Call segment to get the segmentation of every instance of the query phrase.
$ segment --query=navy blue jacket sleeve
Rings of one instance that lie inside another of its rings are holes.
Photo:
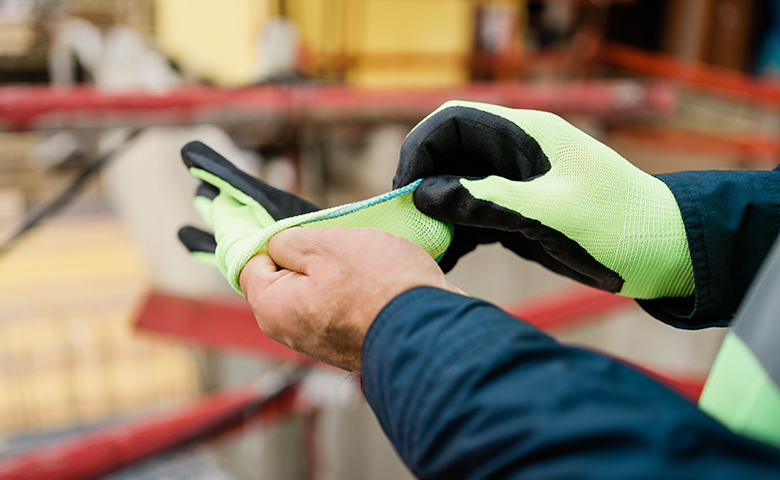
[[[638,302],[646,311],[660,320],[678,327],[690,329],[728,325],[756,273],[780,231],[780,172],[778,168],[772,171],[704,171],[672,173],[658,176],[671,189],[681,210],[689,243],[695,281],[695,295],[682,299],[663,299]]]
[[[681,397],[628,366],[586,350],[561,346],[542,332],[487,303],[432,288],[417,288],[402,294],[385,307],[370,328],[364,344],[362,371],[365,396],[393,444],[412,472],[422,479],[610,479],[643,478],[654,479],[777,478],[780,471],[780,450],[735,435]]]

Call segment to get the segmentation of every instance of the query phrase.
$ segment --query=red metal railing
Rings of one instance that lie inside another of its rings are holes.
[[[199,345],[218,349],[237,350],[283,361],[310,361],[299,354],[264,336],[256,324],[253,314],[246,304],[220,301],[204,301],[154,293],[148,296],[135,324],[140,330],[170,335]],[[625,308],[638,308],[633,300],[590,288],[580,287],[527,301],[505,306],[504,311],[550,333],[584,326],[602,321],[604,316]],[[693,399],[697,399],[703,385],[704,378],[697,376],[682,375],[641,368],[663,383]]]
[[[302,405],[297,401],[298,391],[295,385],[290,385],[269,396],[253,386],[222,393],[205,399],[190,407],[165,415],[81,434],[34,448],[0,461],[0,478],[7,480],[45,479],[50,480],[79,480],[95,478],[136,463],[183,445],[218,434],[240,423],[252,420],[276,421],[302,411]]]
[[[342,86],[264,86],[232,90],[196,86],[180,88],[164,94],[142,93],[107,93],[92,87],[53,88],[32,86],[0,88],[0,127],[18,130],[41,128],[86,128],[103,126],[190,123],[224,120],[243,121],[260,118],[295,121],[324,119],[401,120],[418,121],[447,100],[456,99],[502,104],[509,107],[547,110],[557,113],[581,113],[595,115],[668,114],[674,111],[676,104],[675,92],[667,82],[639,82],[628,80],[576,81],[552,83],[506,83],[476,84],[453,89],[399,91],[363,90]]]
[[[680,59],[671,55],[655,53],[620,44],[606,43],[601,45],[597,59],[601,62],[628,70],[697,87],[731,95],[743,100],[748,100],[762,104],[780,105],[780,83],[775,79],[758,77],[737,70],[711,65],[696,61]]]

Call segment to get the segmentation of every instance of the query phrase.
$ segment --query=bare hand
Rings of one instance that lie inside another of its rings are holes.
[[[351,371],[360,371],[363,342],[370,325],[383,307],[399,294],[417,286],[431,286],[459,293],[464,293],[448,281],[435,261],[423,250],[408,240],[379,230],[364,228],[329,227],[325,228],[293,228],[274,235],[268,246],[269,255],[257,255],[246,264],[240,276],[241,287],[264,334],[311,358]]]

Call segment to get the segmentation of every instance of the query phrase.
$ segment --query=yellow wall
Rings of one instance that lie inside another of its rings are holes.
[[[348,82],[358,86],[392,88],[443,87],[465,83],[469,76],[469,57],[472,47],[476,3],[471,0],[284,0],[285,13],[299,28],[308,73],[318,76],[343,76]],[[276,2],[269,0],[156,0],[156,30],[161,49],[186,70],[215,83],[226,85],[243,85],[253,82],[257,60],[257,39],[265,22],[275,13]]]
[[[408,88],[442,87],[460,84],[468,80],[468,59],[473,41],[475,3],[470,0],[285,0],[286,13],[299,27],[310,67],[314,73],[343,71],[348,82],[361,87]]]
[[[244,85],[255,81],[255,67],[257,63],[257,39],[263,25],[272,14],[272,3],[268,0],[155,0],[155,25],[157,38],[162,51],[186,70],[215,83],[225,85]]]

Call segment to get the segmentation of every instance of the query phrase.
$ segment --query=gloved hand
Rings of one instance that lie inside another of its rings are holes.
[[[181,154],[186,166],[214,177],[212,183],[202,180],[196,191],[193,203],[197,212],[210,228],[214,230],[214,204],[222,189],[226,190],[226,195],[242,198],[246,214],[250,209],[254,215],[261,218],[258,223],[270,223],[290,217],[320,210],[317,206],[296,196],[277,189],[242,171],[216,152],[201,142],[190,142],[182,149]],[[193,259],[210,266],[219,267],[216,256],[217,242],[213,234],[191,226],[184,226],[178,232],[179,239],[189,251]],[[216,205],[222,205],[226,199],[220,199]],[[221,216],[217,221],[223,223]]]
[[[195,259],[218,267],[233,288],[240,293],[239,276],[244,266],[255,254],[267,252],[267,243],[274,234],[293,226],[314,227],[339,226],[375,228],[404,237],[418,245],[436,259],[441,257],[449,245],[452,235],[452,225],[424,216],[413,206],[412,193],[420,182],[414,182],[400,189],[363,201],[323,210],[293,195],[276,189],[241,171],[221,156],[200,142],[191,142],[182,149],[182,157],[191,174],[203,182],[198,188],[194,202],[196,210],[213,231],[213,235],[193,227],[184,227],[179,232],[179,238]]]
[[[625,296],[641,299],[688,296],[693,293],[694,283],[687,239],[681,213],[672,193],[662,181],[639,170],[615,152],[555,115],[544,112],[511,109],[487,104],[454,101],[446,103],[414,128],[403,143],[394,188],[402,187],[422,177],[423,181],[414,193],[414,203],[424,214],[455,224],[454,241],[439,265],[446,271],[453,267],[458,258],[482,243],[500,242],[518,254],[586,284]]]

